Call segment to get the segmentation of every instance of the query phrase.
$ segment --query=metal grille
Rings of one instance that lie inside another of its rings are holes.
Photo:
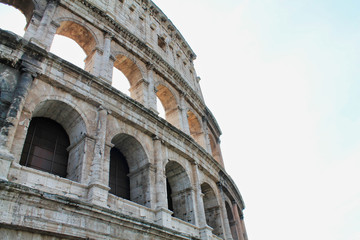
[[[50,119],[44,118],[32,118],[25,141],[20,161],[20,164],[29,167],[54,174],[65,178],[67,174],[68,154],[67,149],[70,144],[69,139],[67,134],[60,124]]]
[[[128,176],[129,172],[129,168],[126,159],[122,153],[116,148],[112,148],[110,152],[110,172],[109,181],[110,193],[114,194],[114,195],[130,200],[130,181]]]

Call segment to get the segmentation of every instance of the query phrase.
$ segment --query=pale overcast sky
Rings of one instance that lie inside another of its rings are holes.
[[[206,103],[217,119],[223,133],[221,146],[226,168],[237,184],[246,203],[245,220],[250,240],[276,239],[281,240],[325,239],[330,240],[360,240],[360,50],[360,1],[353,0],[186,0],[154,0],[182,33],[198,57],[195,64],[201,83]]]
[[[198,57],[194,64],[200,79],[205,101],[217,120],[223,132],[221,145],[226,169],[237,184],[246,204],[245,219],[249,240],[275,239],[280,240],[360,240],[360,39],[360,1],[354,0],[153,0],[179,29]],[[0,10],[0,25],[9,21],[4,11]]]

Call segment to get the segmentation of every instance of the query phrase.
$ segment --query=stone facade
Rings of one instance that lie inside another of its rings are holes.
[[[205,105],[193,63],[196,55],[173,24],[155,4],[147,0],[1,0],[1,4],[8,4],[17,8],[25,15],[27,22],[25,35],[21,37],[4,30],[0,30],[0,106],[1,110],[0,161],[0,230],[2,239],[247,239],[243,218],[244,203],[237,187],[225,171],[220,146],[221,131],[213,115]],[[43,137],[35,134],[35,118],[61,126],[70,143],[65,148],[66,174],[62,177],[53,171],[53,165],[58,164],[57,142],[51,156],[51,171],[42,169],[48,152],[41,141],[52,136],[52,132]],[[72,39],[86,52],[85,68],[81,69],[49,52],[53,39],[56,33]],[[113,180],[114,148],[121,154],[126,170],[122,177],[128,181],[119,187],[127,196],[115,194],[109,184]],[[111,86],[113,67],[121,71],[130,82],[130,97]],[[166,120],[158,116],[157,109],[158,100],[164,107]],[[36,158],[41,162],[38,168],[27,160]],[[32,143],[35,137],[40,143]]]

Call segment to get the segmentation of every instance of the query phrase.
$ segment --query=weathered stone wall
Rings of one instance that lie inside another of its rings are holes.
[[[2,127],[11,103],[13,99],[13,95],[16,87],[19,76],[19,72],[18,71],[3,64],[0,64],[0,113],[1,111],[0,120],[0,127]]]
[[[219,140],[221,131],[214,117],[204,103],[193,64],[195,55],[176,28],[152,1],[138,0],[75,1],[65,0],[35,1],[0,1],[15,6],[23,12],[27,19],[26,33],[23,38],[1,30],[0,37],[1,127],[0,144],[1,211],[8,213],[0,217],[0,225],[6,236],[29,236],[35,230],[34,237],[45,239],[247,239],[243,221],[244,204],[238,189],[224,169]],[[66,179],[20,163],[20,158],[31,121],[35,116],[53,120],[62,126],[69,138],[67,173]],[[112,147],[118,149],[126,160],[128,166],[129,190],[130,200],[109,193],[110,164]],[[49,52],[53,40],[56,33],[72,39],[86,52],[85,68],[81,69]],[[113,67],[123,72],[130,84],[130,98],[111,86]],[[165,119],[159,117],[156,108],[156,101],[161,101],[165,109]],[[169,199],[172,199],[173,208],[169,211]],[[231,223],[229,219],[229,205],[231,209]],[[169,186],[172,192],[171,196],[167,192]]]

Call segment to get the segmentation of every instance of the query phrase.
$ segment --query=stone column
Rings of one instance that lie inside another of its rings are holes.
[[[244,240],[248,240],[247,233],[244,222],[244,216],[242,212],[241,211],[240,218],[240,222],[242,235]]]
[[[230,225],[227,214],[227,212],[225,204],[225,193],[223,192],[223,188],[221,183],[219,181],[218,186],[218,187],[220,194],[221,198],[219,199],[220,201],[221,210],[221,214],[223,222],[224,235],[226,240],[233,240],[231,232]]]
[[[180,103],[181,119],[182,127],[181,125],[183,132],[184,132],[189,135],[190,135],[190,130],[188,121],[187,110],[185,102],[185,96],[186,94],[182,92],[180,95]]]
[[[88,198],[89,202],[103,206],[107,206],[107,198],[109,189],[110,189],[105,181],[102,176],[104,167],[103,166],[103,161],[105,149],[105,142],[107,122],[107,117],[108,111],[101,106],[100,106],[98,110],[98,119],[96,137],[94,151],[94,155],[92,164],[91,169],[92,174],[89,186],[88,194]]]
[[[207,118],[203,116],[202,119],[203,125],[204,137],[205,145],[205,149],[206,149],[208,153],[212,154],[212,152],[210,142],[208,128],[208,122]]]
[[[33,80],[36,76],[36,71],[31,67],[25,64],[20,68],[21,74],[14,92],[13,100],[10,106],[2,128],[0,134],[0,179],[7,179],[7,175],[10,167],[11,162],[14,160],[14,156],[10,153],[11,145],[12,145],[16,129],[19,119],[21,113],[23,109],[24,104]]]
[[[41,20],[34,37],[31,41],[40,46],[48,50],[49,50],[50,46],[49,47],[46,40],[47,36],[47,29],[48,29],[51,22],[54,14],[56,10],[58,4],[58,0],[49,0]]]
[[[87,71],[93,75],[99,77],[100,75],[100,71],[102,66],[102,62],[103,50],[97,47],[95,47],[91,53],[87,55],[84,61],[85,65],[84,70]]]
[[[225,168],[223,159],[220,145],[221,143],[219,138],[217,138],[216,142],[217,146],[216,144],[217,155],[216,153],[215,159],[217,159],[221,166]]]
[[[132,98],[144,105],[144,106],[148,108],[148,100],[149,86],[149,82],[145,79],[139,79],[135,84],[131,86],[130,91],[131,98]]]
[[[166,182],[165,170],[164,161],[164,157],[162,151],[162,146],[161,139],[156,136],[153,138],[154,148],[154,155],[156,170],[155,182],[156,200],[155,208],[156,212],[156,222],[161,225],[165,227],[171,227],[171,221],[172,217],[171,216],[173,212],[168,209],[167,197]]]
[[[206,221],[206,217],[203,199],[203,195],[201,191],[201,187],[199,178],[199,174],[198,163],[194,162],[193,161],[192,166],[193,176],[194,180],[196,199],[196,204],[197,219],[198,226],[200,227],[200,235],[202,240],[208,240],[212,239],[212,228],[208,226]]]
[[[113,36],[111,33],[107,32],[106,31],[105,35],[103,53],[101,63],[100,76],[104,81],[110,84],[112,83],[112,65],[110,69],[110,67],[109,65],[110,61],[109,61],[111,54],[111,43]]]
[[[147,99],[148,104],[148,108],[157,114],[158,114],[157,107],[157,98],[156,94],[157,90],[155,88],[154,75],[153,71],[154,67],[153,64],[148,63],[147,66],[147,76],[149,84],[148,89],[148,101]]]
[[[234,200],[232,203],[232,205],[234,216],[235,223],[238,235],[239,240],[244,240],[243,230],[241,224],[241,220],[238,210],[237,204]]]

